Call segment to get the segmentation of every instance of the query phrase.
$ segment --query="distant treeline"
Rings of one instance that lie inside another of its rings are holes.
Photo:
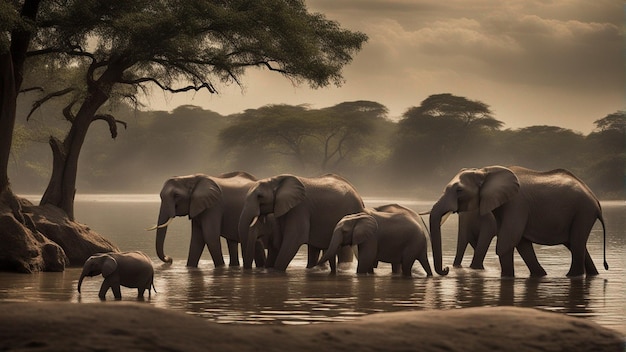
[[[444,185],[462,168],[492,165],[519,165],[539,170],[565,168],[580,176],[601,199],[624,199],[626,113],[622,111],[610,113],[604,117],[588,117],[595,120],[596,129],[587,135],[556,126],[531,126],[519,129],[503,129],[503,123],[493,117],[487,104],[448,94],[431,95],[418,106],[407,109],[400,121],[390,121],[385,105],[369,101],[348,102],[321,109],[312,109],[306,106],[270,105],[227,116],[192,105],[181,106],[171,111],[140,111],[118,106],[110,112],[128,124],[113,141],[106,122],[92,127],[82,150],[78,175],[78,193],[121,192],[158,193],[165,179],[175,175],[202,173],[215,175],[236,170],[247,171],[260,178],[282,173],[310,176],[333,172],[348,178],[365,195],[408,197],[431,199],[439,195]],[[48,116],[43,111],[18,126],[9,173],[14,190],[20,193],[40,194],[46,188],[51,168],[51,152],[47,142],[50,135],[62,135],[66,127],[60,118]]]

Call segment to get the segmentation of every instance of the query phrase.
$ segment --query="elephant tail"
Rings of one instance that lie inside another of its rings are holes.
[[[606,257],[606,228],[604,220],[602,214],[600,213],[598,217],[602,225],[603,229],[603,255],[604,263],[603,263],[605,270],[609,270],[609,266]]]

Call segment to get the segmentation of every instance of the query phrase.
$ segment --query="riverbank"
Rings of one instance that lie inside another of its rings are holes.
[[[530,308],[498,307],[398,312],[369,315],[351,322],[314,324],[301,326],[267,325],[237,325],[213,323],[181,313],[140,304],[119,302],[87,303],[0,303],[0,351],[85,351],[89,350],[108,351],[251,351],[404,351],[408,350],[431,351],[509,351],[624,351],[624,337],[618,333],[587,320]]]

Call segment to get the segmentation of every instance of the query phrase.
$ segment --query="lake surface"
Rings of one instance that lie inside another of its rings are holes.
[[[285,273],[271,273],[261,269],[221,268],[216,270],[206,249],[198,268],[185,268],[190,235],[190,223],[187,218],[177,218],[169,227],[165,248],[165,253],[175,258],[172,265],[162,264],[156,255],[154,241],[155,233],[144,230],[156,223],[159,205],[159,195],[78,195],[75,212],[77,219],[114,242],[123,250],[141,250],[152,257],[155,268],[155,285],[158,293],[138,302],[135,289],[122,288],[123,301],[176,310],[220,323],[257,324],[307,324],[321,322],[349,321],[366,314],[406,310],[451,309],[482,306],[509,306],[532,307],[589,319],[626,335],[626,289],[624,252],[626,248],[626,202],[602,202],[607,229],[607,259],[610,266],[609,272],[602,268],[602,227],[597,221],[588,240],[588,249],[601,274],[597,277],[570,279],[565,277],[570,265],[570,253],[562,246],[535,246],[538,258],[549,275],[543,278],[532,279],[520,257],[516,254],[516,279],[501,279],[494,240],[485,261],[485,271],[451,267],[456,246],[457,217],[452,215],[442,228],[444,265],[451,266],[449,276],[427,278],[419,263],[414,264],[412,279],[393,275],[388,264],[380,263],[375,275],[355,275],[356,264],[332,277],[326,271],[306,270],[306,251],[303,247]],[[0,273],[0,301],[45,301],[100,302],[97,295],[102,277],[85,278],[82,296],[76,290],[81,268],[68,268],[65,272],[28,274]],[[429,210],[433,202],[396,199],[365,198],[366,205],[373,206],[390,203],[398,203],[419,211]],[[463,264],[469,266],[473,251],[468,247]],[[115,304],[111,290],[103,304]],[[429,247],[430,262],[432,267],[432,252]]]

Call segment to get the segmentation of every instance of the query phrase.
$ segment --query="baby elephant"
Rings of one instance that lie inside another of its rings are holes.
[[[153,282],[154,272],[151,260],[147,255],[139,251],[117,253],[115,252],[97,254],[90,257],[85,262],[78,284],[78,291],[80,294],[82,282],[85,276],[95,276],[101,274],[104,278],[98,295],[101,300],[105,300],[106,293],[110,287],[116,299],[120,301],[121,297],[120,285],[123,286],[138,289],[138,298],[143,298],[144,292],[147,288],[150,298],[151,296],[151,288],[154,288]]]
[[[425,228],[418,214],[407,208],[396,204],[389,204],[362,212],[345,216],[337,223],[328,249],[318,263],[322,264],[333,257],[341,245],[358,245],[358,260],[357,273],[372,273],[378,261],[391,263],[395,274],[401,265],[403,276],[411,276],[411,271],[414,261],[418,259],[428,276],[433,276],[427,257],[427,242]]]

